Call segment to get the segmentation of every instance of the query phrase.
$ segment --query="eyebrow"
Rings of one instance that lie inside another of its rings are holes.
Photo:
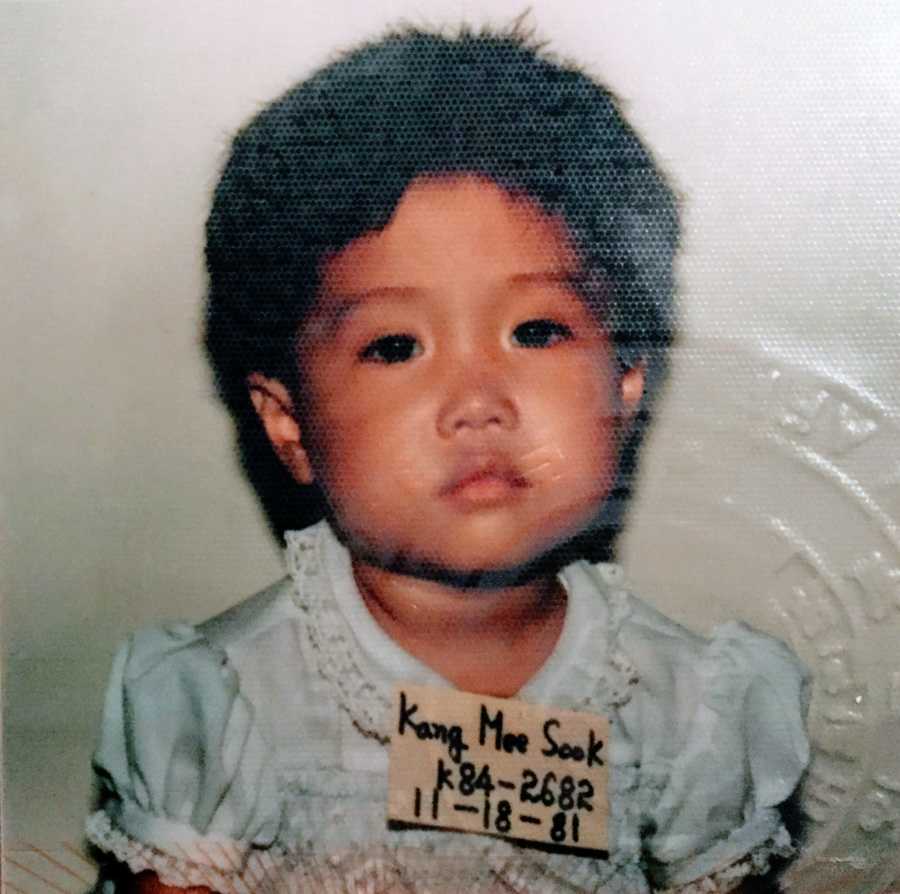
[[[307,325],[315,335],[331,338],[337,334],[346,320],[361,306],[370,301],[382,298],[389,299],[393,298],[408,299],[422,293],[422,289],[410,286],[385,286],[357,291],[351,293],[334,295],[325,307],[319,306],[309,315]]]
[[[402,285],[389,285],[356,291],[351,293],[333,295],[326,308],[320,307],[309,316],[314,334],[331,338],[338,334],[344,323],[360,306],[378,298],[408,300],[422,294],[426,290],[419,287]],[[584,284],[585,277],[582,270],[561,268],[557,269],[530,271],[514,274],[507,278],[506,285],[539,285],[552,284],[578,288]]]
[[[378,286],[377,287],[334,296],[334,303],[327,316],[344,316],[365,301],[382,297],[389,298],[413,298],[427,290],[419,287],[402,285]],[[582,271],[570,269],[551,269],[512,274],[507,280],[507,284],[537,284],[550,283],[577,284],[585,279]]]
[[[386,297],[411,298],[421,294],[426,290],[413,286],[397,285],[395,286],[383,286],[335,296],[335,304],[329,315],[336,314],[342,317],[368,300]],[[585,273],[576,269],[556,269],[532,271],[513,274],[506,280],[507,284],[543,284],[547,283],[573,285],[583,282]]]

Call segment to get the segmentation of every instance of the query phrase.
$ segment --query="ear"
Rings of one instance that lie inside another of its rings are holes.
[[[266,377],[259,373],[252,373],[246,378],[250,399],[270,441],[276,453],[295,479],[302,484],[311,484],[314,478],[310,460],[301,440],[301,431],[294,412],[293,402],[287,389],[279,380]]]
[[[619,384],[619,392],[623,421],[626,426],[630,425],[639,410],[644,394],[646,371],[646,364],[641,361],[629,367],[623,372]]]

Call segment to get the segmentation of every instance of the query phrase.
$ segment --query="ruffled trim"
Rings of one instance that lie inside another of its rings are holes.
[[[101,736],[93,761],[102,806],[114,827],[137,841],[152,842],[158,850],[204,864],[240,865],[246,847],[267,847],[275,841],[282,818],[273,751],[256,724],[254,706],[241,692],[238,674],[224,650],[212,645],[189,624],[176,624],[141,630],[131,635],[119,649],[107,689]],[[211,848],[217,852],[215,860],[202,851]]]
[[[422,894],[458,894],[463,874],[466,890],[480,894],[531,894],[566,891],[649,894],[650,890],[637,861],[596,861],[584,858],[561,859],[549,854],[546,860],[530,859],[512,853],[506,842],[495,842],[483,853],[467,850],[440,854],[427,845],[407,847],[388,845],[347,850],[326,856],[299,850],[290,853],[250,850],[240,868],[230,862],[205,865],[170,855],[133,840],[115,828],[102,811],[90,817],[86,829],[89,841],[127,865],[132,874],[152,870],[163,884],[178,888],[206,886],[221,894],[284,894],[288,892],[333,892],[337,894]],[[767,873],[773,857],[791,857],[795,851],[783,827],[774,836],[741,860],[685,885],[660,889],[665,894],[729,894],[749,876]],[[210,852],[213,861],[222,859]]]
[[[236,841],[224,843],[210,842],[193,847],[190,855],[176,856],[135,840],[116,827],[104,811],[96,811],[87,820],[85,831],[89,842],[127,866],[131,873],[136,874],[146,871],[153,871],[164,885],[179,888],[206,886],[220,894],[267,894],[289,890],[288,883],[290,866],[286,853],[276,848],[261,850]],[[198,851],[204,860],[193,859]]]
[[[351,626],[328,590],[328,575],[324,565],[322,539],[330,534],[323,523],[310,528],[285,533],[287,567],[293,583],[292,600],[307,617],[306,629],[317,670],[336,690],[338,702],[360,731],[386,745],[390,740],[388,720],[392,704],[391,683],[387,678],[373,679],[365,673],[359,662]],[[621,567],[613,564],[585,565],[581,566],[606,593],[610,610],[606,624],[595,624],[584,642],[596,644],[597,648],[576,657],[564,691],[555,699],[556,703],[577,710],[611,711],[627,703],[639,678],[633,663],[619,646],[619,631],[631,613],[633,596],[623,587],[624,577]],[[600,642],[606,645],[606,661],[597,662]]]
[[[318,866],[333,853],[346,851],[368,855],[375,853],[400,865],[408,878],[416,880],[416,891],[446,890],[457,894],[460,890],[516,892],[603,892],[609,894],[648,892],[637,835],[629,848],[617,847],[608,860],[522,848],[515,842],[493,837],[439,834],[432,830],[412,828],[397,832],[384,828],[384,780],[379,775],[342,772],[328,776],[309,771],[295,776],[286,790],[299,839],[305,829],[316,827],[326,831],[326,837],[307,842],[300,864]],[[636,768],[617,768],[612,780],[617,802],[624,805],[637,786]]]
[[[746,875],[753,871],[746,855],[766,854],[766,841],[773,841],[780,850],[788,847],[778,807],[796,787],[808,761],[808,745],[803,725],[806,677],[801,666],[783,644],[736,622],[717,628],[696,664],[699,692],[695,711],[686,724],[686,740],[671,766],[670,781],[649,810],[646,823],[656,831],[644,847],[666,881],[673,889],[724,870],[730,875],[746,864]]]
[[[768,871],[770,858],[774,856],[788,857],[793,855],[794,847],[777,811],[770,809],[763,809],[742,827],[714,844],[702,853],[665,867],[664,879],[673,890],[691,889],[690,884],[700,884],[703,880],[724,874],[723,878],[729,878],[740,870],[744,876]],[[706,891],[701,887],[696,891]]]
[[[617,708],[622,707],[630,701],[633,688],[640,682],[640,676],[631,658],[621,649],[619,633],[625,622],[631,616],[633,596],[626,590],[616,589],[609,592],[610,621],[608,627],[608,658],[610,665],[615,672],[615,685],[610,686],[609,705]]]
[[[754,875],[763,875],[770,871],[773,859],[794,857],[796,850],[783,824],[769,839],[738,861],[687,884],[667,889],[663,894],[725,894],[734,890],[748,877]]]
[[[611,814],[612,847],[609,861],[523,851],[499,840],[470,850],[482,855],[500,891],[648,892],[641,832],[670,785],[675,768],[669,760],[653,760],[638,764],[639,756],[621,748],[610,781],[610,792],[619,808]],[[292,599],[306,617],[305,627],[318,672],[332,685],[337,701],[359,730],[385,744],[390,740],[387,724],[391,702],[389,673],[368,677],[359,657],[352,628],[330,589],[324,539],[332,534],[322,526],[286,534],[286,557],[293,584]],[[639,680],[635,665],[622,644],[622,631],[639,604],[625,586],[623,571],[617,565],[579,563],[563,572],[576,587],[578,575],[589,575],[592,585],[603,593],[609,610],[603,620],[594,620],[587,635],[578,639],[561,692],[553,692],[554,703],[577,709],[614,713],[629,701]],[[770,824],[753,824],[759,833],[748,837],[744,851],[713,848],[704,854],[711,859],[701,868],[695,857],[669,868],[669,890],[692,894],[724,894],[738,886],[746,876],[768,872],[771,857],[792,855],[791,841],[774,813]],[[720,679],[745,680],[746,661],[733,655],[733,639],[749,639],[769,657],[768,639],[728,625],[715,637],[700,665],[705,709],[724,716],[736,709]],[[412,890],[423,890],[418,857],[408,864],[398,856],[429,853],[437,863],[456,854],[453,847],[429,851],[427,836],[405,831],[403,844],[384,842],[373,848],[370,841],[350,848],[361,859],[375,853],[385,866],[392,865],[397,890],[405,890],[399,874],[416,881]],[[351,794],[320,779],[298,780],[293,793],[302,800],[311,795],[341,799]],[[299,862],[305,867],[337,859],[307,854]],[[427,890],[440,890],[441,873],[434,874],[428,864],[425,877],[437,882]],[[495,890],[470,884],[469,857],[465,857],[467,890]],[[449,890],[459,890],[459,865],[453,888],[452,877],[442,877]],[[328,820],[340,827],[345,820],[340,809]],[[691,864],[705,871],[702,878],[690,871]],[[733,846],[738,843],[730,836],[724,840]]]
[[[624,576],[619,565],[603,564],[588,567],[589,573],[593,572],[600,578],[607,599],[608,613],[606,623],[595,622],[585,641],[589,643],[605,643],[606,664],[597,662],[595,651],[583,652],[574,659],[574,675],[569,687],[572,696],[561,699],[575,710],[601,710],[608,713],[627,704],[631,698],[633,689],[640,679],[635,665],[620,646],[620,630],[632,613],[632,594],[622,587]]]
[[[547,860],[524,858],[506,841],[486,839],[473,848],[471,839],[461,837],[456,846],[435,848],[433,840],[424,839],[414,844],[349,846],[327,854],[301,847],[278,852],[250,849],[241,865],[234,865],[210,852],[211,864],[201,864],[185,858],[179,858],[136,841],[115,828],[102,810],[89,817],[86,829],[88,840],[126,865],[133,874],[152,870],[164,885],[179,888],[206,886],[220,894],[451,894],[458,894],[462,887],[473,894],[556,894],[576,891],[609,894],[650,894],[638,862],[609,862],[547,855]],[[577,872],[572,873],[573,861],[578,861]]]
[[[337,691],[339,703],[362,732],[386,745],[390,740],[386,723],[391,707],[391,694],[386,681],[374,681],[366,677],[357,659],[350,627],[334,600],[325,594],[327,576],[324,572],[320,541],[325,532],[321,525],[300,531],[289,531],[285,533],[287,565],[293,582],[293,599],[296,605],[307,614],[308,622],[305,626],[318,671]]]

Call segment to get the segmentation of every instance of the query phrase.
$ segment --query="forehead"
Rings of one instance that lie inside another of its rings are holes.
[[[401,285],[409,288],[428,287],[436,282],[459,281],[469,278],[505,280],[512,277],[551,272],[575,272],[578,267],[577,255],[563,220],[547,214],[529,199],[510,194],[491,181],[473,176],[413,181],[403,195],[387,225],[382,230],[361,236],[324,261],[321,271],[322,295],[345,295]]]

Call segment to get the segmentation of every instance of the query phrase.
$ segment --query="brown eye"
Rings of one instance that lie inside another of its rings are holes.
[[[574,334],[569,327],[561,323],[547,319],[537,319],[527,321],[517,326],[513,333],[513,340],[519,346],[529,348],[545,348],[572,338]]]
[[[403,334],[391,334],[377,339],[365,347],[360,354],[360,358],[364,361],[386,364],[404,363],[421,353],[421,345],[414,337]]]

